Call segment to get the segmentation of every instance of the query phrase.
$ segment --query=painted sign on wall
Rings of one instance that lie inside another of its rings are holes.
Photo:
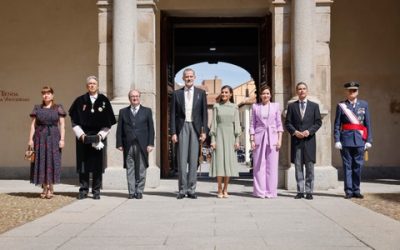
[[[12,91],[0,90],[0,103],[3,102],[29,102],[30,99],[25,97],[21,97],[19,93],[15,91]]]

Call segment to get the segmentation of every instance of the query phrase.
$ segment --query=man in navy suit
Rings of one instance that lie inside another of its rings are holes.
[[[154,129],[152,113],[151,109],[143,106],[140,103],[140,92],[137,90],[131,90],[128,95],[131,105],[120,110],[119,115],[116,137],[116,147],[121,151],[123,151],[124,168],[126,168],[128,185],[129,199],[142,199],[145,185],[146,175],[146,170],[149,165],[148,154],[154,149]]]
[[[199,139],[202,143],[206,138],[206,132],[208,122],[206,93],[202,90],[194,87],[195,73],[193,69],[188,68],[183,71],[183,79],[185,83],[185,87],[177,90],[172,94],[172,98],[170,110],[170,131],[171,139],[174,144],[178,144],[178,170],[179,180],[178,184],[179,192],[176,199],[182,199],[187,195],[188,198],[194,199],[198,198],[195,192],[197,179],[197,170],[199,154]]]
[[[303,82],[296,83],[296,92],[298,96],[298,100],[288,105],[287,113],[285,122],[285,126],[291,136],[291,161],[295,166],[295,170],[297,186],[297,194],[294,199],[299,199],[304,198],[304,192],[307,200],[313,200],[314,173],[314,164],[316,161],[316,133],[322,124],[320,112],[318,104],[307,99],[308,89],[307,84]],[[305,168],[305,177],[304,174],[304,170]]]
[[[341,102],[337,105],[334,126],[334,130],[335,148],[340,150],[343,163],[344,175],[344,184],[345,198],[349,199],[353,197],[362,199],[363,197],[360,191],[361,171],[364,164],[364,151],[372,147],[372,139],[370,119],[368,104],[366,101],[357,99],[360,83],[354,82],[345,83],[346,95],[347,100]]]

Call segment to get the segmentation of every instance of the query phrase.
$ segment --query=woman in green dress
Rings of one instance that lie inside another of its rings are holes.
[[[210,172],[210,177],[217,177],[218,187],[218,198],[228,198],[228,185],[230,177],[238,177],[238,172],[236,167],[237,163],[237,157],[235,152],[239,147],[239,136],[241,132],[239,117],[239,113],[237,105],[233,103],[233,90],[230,86],[226,85],[221,88],[221,93],[216,103],[213,108],[213,116],[210,133],[211,139],[211,146],[213,150],[213,154]]]

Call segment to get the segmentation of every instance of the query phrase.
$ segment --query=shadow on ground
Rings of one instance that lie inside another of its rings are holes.
[[[40,194],[41,193],[23,192],[20,192],[16,193],[7,193],[7,195],[16,197],[20,197],[36,199],[39,198]],[[72,197],[76,197],[77,195],[76,193],[72,192],[55,192],[54,195],[61,196]]]
[[[400,185],[400,180],[394,179],[368,179],[366,180],[362,180],[362,182],[371,183],[383,184],[394,185]]]

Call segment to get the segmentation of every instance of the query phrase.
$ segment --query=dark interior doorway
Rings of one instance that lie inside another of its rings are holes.
[[[230,63],[241,67],[248,71],[256,84],[257,88],[261,85],[271,83],[271,27],[271,20],[270,16],[259,18],[194,18],[172,17],[162,12],[161,25],[161,74],[160,78],[161,84],[160,94],[161,102],[161,177],[166,178],[174,174],[175,165],[174,154],[174,148],[171,143],[168,133],[169,125],[169,99],[175,85],[174,80],[176,73],[187,66],[201,62],[215,63],[222,62]]]

